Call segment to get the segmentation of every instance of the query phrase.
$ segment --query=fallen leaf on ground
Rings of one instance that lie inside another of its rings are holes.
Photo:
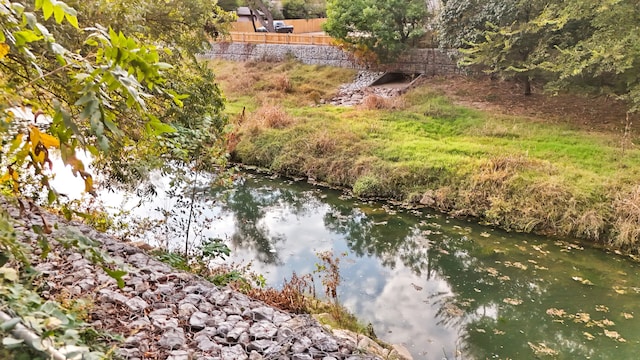
[[[561,309],[554,308],[550,308],[546,310],[546,314],[553,316],[562,317],[564,317],[566,314],[565,310]]]
[[[520,299],[506,298],[502,301],[508,304],[515,305],[519,305],[523,303],[523,300]]]
[[[554,356],[558,354],[558,352],[557,351],[550,348],[545,344],[543,343],[533,344],[535,343],[528,342],[528,344],[537,356]]]

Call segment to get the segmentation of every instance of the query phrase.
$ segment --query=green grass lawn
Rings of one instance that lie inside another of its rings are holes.
[[[373,110],[363,107],[340,107],[321,104],[338,91],[339,85],[350,82],[356,74],[353,70],[303,65],[294,62],[278,63],[239,63],[215,61],[211,62],[228,102],[227,108],[235,124],[240,140],[234,151],[235,158],[246,164],[258,165],[283,174],[309,177],[352,189],[356,196],[377,197],[425,203],[434,208],[461,216],[474,216],[486,222],[511,230],[564,235],[603,242],[636,253],[640,236],[640,190],[637,184],[640,166],[640,151],[634,147],[622,150],[620,133],[589,132],[554,122],[502,114],[497,111],[478,110],[457,105],[450,99],[426,85],[412,89],[387,109]]]

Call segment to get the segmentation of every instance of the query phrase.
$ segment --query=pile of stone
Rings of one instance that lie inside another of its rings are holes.
[[[362,103],[364,99],[368,96],[374,95],[388,98],[396,96],[401,93],[401,89],[396,87],[369,86],[384,74],[384,72],[380,72],[360,71],[355,79],[352,83],[343,85],[341,86],[337,95],[327,102],[329,104],[339,106],[356,106]]]
[[[30,230],[34,224],[53,229],[48,237],[53,249],[44,260],[38,257],[38,250],[34,249],[34,263],[45,279],[43,297],[56,298],[88,298],[93,300],[89,315],[91,324],[96,330],[122,335],[125,343],[116,343],[118,355],[125,359],[213,360],[272,359],[310,360],[359,359],[400,358],[395,350],[382,349],[366,337],[343,331],[331,332],[308,315],[295,315],[275,309],[228,288],[220,288],[191,274],[178,271],[150,257],[140,248],[126,244],[81,224],[68,223],[50,214],[39,212],[22,214],[0,196],[0,203],[19,223],[15,229],[25,237],[24,243],[36,243],[37,235]],[[64,249],[55,238],[81,239],[97,241],[99,248],[115,263],[127,271],[124,288],[119,289],[115,281],[98,266],[89,261],[79,248]],[[381,356],[371,355],[369,349],[377,350]]]

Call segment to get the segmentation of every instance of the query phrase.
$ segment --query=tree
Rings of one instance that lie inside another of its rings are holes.
[[[240,1],[238,0],[217,0],[217,5],[221,8],[226,11],[236,11],[237,9],[240,5]]]
[[[546,52],[551,45],[554,34],[538,31],[531,21],[541,14],[550,1],[546,0],[495,0],[484,2],[473,0],[450,0],[445,3],[440,15],[438,28],[442,45],[460,47],[465,56],[462,65],[483,65],[486,72],[495,74],[507,78],[514,78],[523,84],[523,93],[528,96],[532,93],[531,82],[534,78],[542,76],[544,72],[538,65],[545,60]]]
[[[594,0],[588,1],[568,0],[558,4],[552,3],[532,22],[542,32],[574,35],[573,41],[554,44],[554,51],[540,67],[557,74],[559,78],[550,85],[556,87],[565,87],[578,85],[602,93],[615,95],[629,102],[629,112],[636,112],[640,110],[640,1],[636,0]]]
[[[205,51],[211,38],[226,32],[235,15],[223,11],[213,3],[205,0],[171,1],[161,8],[153,1],[137,1],[134,7],[130,0],[107,1],[103,0],[93,0],[81,8],[81,19],[104,22],[137,38],[163,44],[167,50],[159,55],[166,62],[177,65],[165,71],[167,80],[163,84],[171,94],[182,94],[176,102],[160,94],[147,99],[148,110],[157,117],[175,128],[176,132],[157,138],[151,138],[146,141],[139,138],[134,139],[137,146],[126,146],[102,155],[95,160],[95,165],[112,184],[120,185],[124,182],[139,184],[153,168],[175,168],[176,163],[188,164],[199,158],[200,166],[212,170],[220,161],[220,143],[223,139],[226,123],[226,119],[223,113],[223,99],[211,70],[196,59],[195,54]],[[136,122],[136,115],[126,111],[121,112],[121,117],[131,117],[131,122]],[[205,147],[199,146],[195,140],[209,145]],[[210,154],[201,153],[206,148]]]
[[[285,19],[299,19],[320,18],[326,16],[326,1],[322,0],[307,1],[301,0],[284,0],[282,3],[282,11]]]
[[[356,47],[363,46],[376,53],[381,61],[391,61],[425,34],[429,17],[429,13],[426,2],[422,0],[357,0],[351,1],[329,0],[327,4],[327,21],[324,26],[324,30],[333,37]]]
[[[465,56],[462,65],[483,65],[488,72],[518,79],[524,84],[524,94],[531,94],[530,82],[533,77],[547,81],[547,88],[579,87],[619,96],[630,102],[629,111],[637,111],[640,107],[640,53],[639,46],[640,2],[636,0],[596,0],[586,1],[570,0],[559,2],[540,0],[525,1],[517,0],[496,0],[481,3],[474,0],[448,0],[444,5],[438,24],[441,43],[446,46],[460,46]]]
[[[77,157],[78,151],[89,151],[94,157],[94,169],[115,180],[137,183],[153,168],[174,169],[176,164],[193,165],[198,171],[224,162],[223,144],[226,119],[223,113],[223,99],[214,81],[211,70],[199,63],[192,52],[204,48],[211,22],[223,23],[226,15],[221,13],[191,14],[194,9],[217,10],[203,1],[176,2],[177,11],[161,9],[152,1],[132,3],[128,1],[93,1],[77,4],[82,13],[60,1],[37,0],[8,3],[3,1],[3,12],[0,16],[0,95],[3,100],[0,105],[0,191],[27,197],[36,203],[61,201],[59,195],[49,184],[52,162],[50,154],[55,149],[74,174],[84,180],[86,192],[94,192],[93,171]],[[12,253],[11,241],[0,237],[0,254]],[[95,24],[95,20],[113,24],[109,29]],[[35,121],[45,118],[45,126],[36,126]],[[126,35],[122,30],[128,30],[134,35]],[[144,40],[155,45],[143,45]],[[144,19],[138,23],[130,19]]]

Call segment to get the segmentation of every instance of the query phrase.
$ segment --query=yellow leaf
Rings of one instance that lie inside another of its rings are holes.
[[[0,59],[3,59],[9,53],[10,47],[5,43],[0,43]]]
[[[89,193],[93,193],[93,181],[91,176],[88,176],[84,178],[85,186],[85,192]]]
[[[0,182],[4,182],[11,179],[11,175],[10,177],[9,173],[6,173],[0,177]]]
[[[33,142],[37,145],[37,143],[33,137],[33,134],[37,134],[36,136],[39,141],[44,146],[47,148],[53,147],[55,148],[59,148],[60,144],[59,140],[56,138],[48,134],[40,132],[35,126],[30,126],[30,133],[32,137],[31,140]]]

